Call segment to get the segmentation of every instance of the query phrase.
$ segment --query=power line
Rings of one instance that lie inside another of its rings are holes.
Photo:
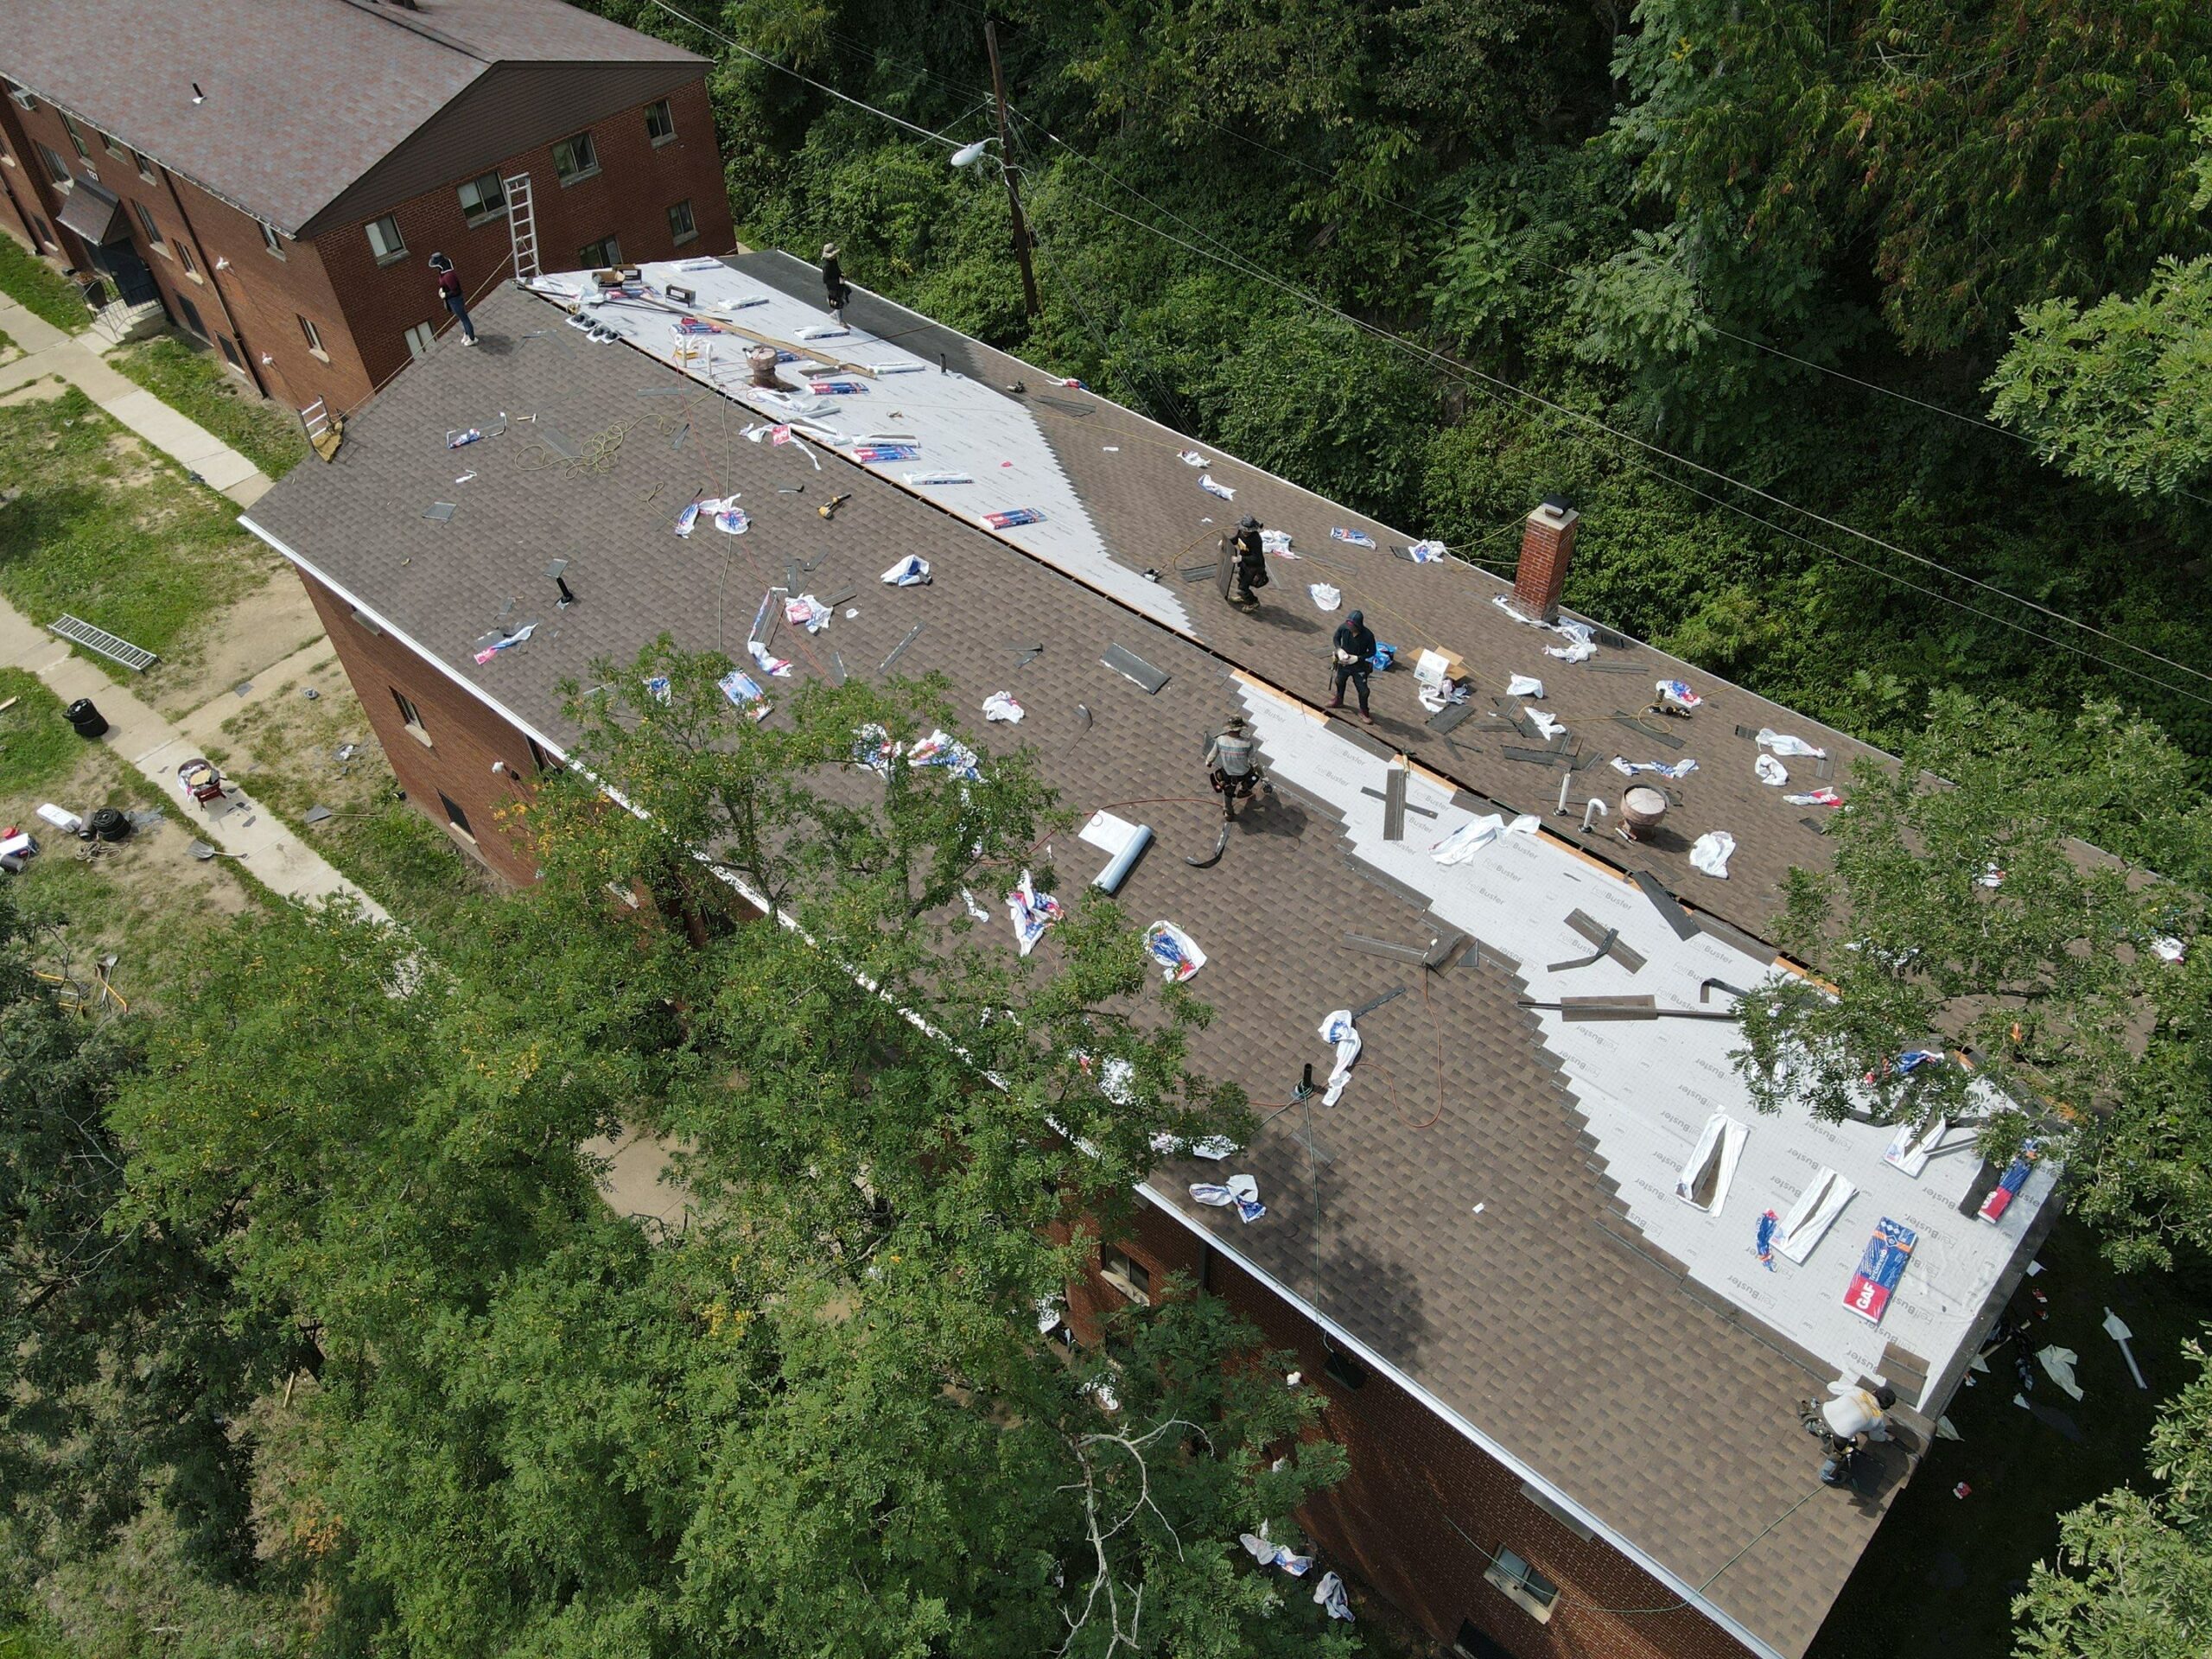
[[[1480,382],[1497,396],[1510,395],[1534,404],[1557,416],[1586,425],[1661,458],[1668,460],[1776,505],[1806,517],[1821,524],[2050,618],[2211,684],[2212,675],[2141,646],[2082,620],[1944,565],[1939,562],[1796,503],[1629,433],[1615,429],[1596,417],[1458,360],[1433,347],[1422,347],[1384,328],[1349,314],[1309,291],[1284,281],[1231,251],[1225,253],[1195,246],[1158,226],[1075,190],[1073,194],[1103,213],[1183,247],[1185,251],[1213,259],[1333,315],[1353,327],[1414,356],[1427,365],[1442,370],[1470,385]],[[723,42],[753,60],[799,80],[841,101],[875,115],[918,136],[953,148],[953,141],[783,64],[662,0],[650,0],[659,10]],[[1995,621],[2042,641],[2070,651],[2093,663],[2126,673],[2172,693],[2202,702],[2211,701],[2077,647],[2059,645],[2059,642],[1932,589],[1927,588],[1844,554],[1840,550],[1798,534],[1784,531],[1798,541],[1986,620]],[[1009,113],[1042,133],[1050,143],[1088,165],[1133,196],[1220,249],[1228,245],[1156,202],[1035,121],[1009,108]],[[1777,531],[1783,528],[1718,499],[1694,490],[1690,491]],[[1648,467],[1641,469],[1685,489],[1681,480]],[[1969,419],[1932,404],[1926,406],[1961,419]],[[1433,216],[1408,210],[1441,226]],[[1274,151],[1287,160],[1299,161],[1286,152]],[[1863,382],[1873,390],[1887,391]],[[1314,171],[1310,163],[1297,162]]]
[[[1274,287],[1410,354],[1425,364],[1474,385],[1478,382],[1497,396],[1509,395],[1532,403],[1556,416],[1580,423],[1847,535],[2086,632],[2210,684],[2212,675],[2128,640],[2091,624],[1943,564],[1936,560],[1808,508],[1605,423],[1597,417],[1465,364],[1434,348],[1421,346],[1387,329],[1355,316],[1238,256],[1196,246],[1158,226],[1116,208],[1071,187],[1071,192],[1098,210]],[[2181,695],[2195,696],[2163,681],[2086,651],[2075,654]],[[1896,581],[1903,579],[1843,554],[1827,544],[1798,535],[1796,539]],[[1936,590],[1905,582],[1918,591],[1991,620],[2003,620]],[[1196,229],[1126,184],[1120,187],[1221,247],[1220,239]],[[2051,644],[2048,637],[2024,628],[2017,630]],[[1072,155],[1081,155],[1062,141],[1052,139]],[[1763,524],[1770,522],[1746,513]]]

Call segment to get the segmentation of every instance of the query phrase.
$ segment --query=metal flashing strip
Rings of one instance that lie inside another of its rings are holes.
[[[1101,659],[1103,664],[1132,681],[1149,694],[1157,694],[1168,682],[1170,676],[1116,643],[1109,646]]]

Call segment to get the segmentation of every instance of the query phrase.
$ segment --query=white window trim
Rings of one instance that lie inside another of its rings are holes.
[[[1148,1307],[1153,1304],[1150,1293],[1138,1286],[1132,1278],[1109,1264],[1109,1254],[1139,1267],[1143,1266],[1121,1247],[1109,1245],[1102,1248],[1099,1275],[1102,1280],[1134,1305]]]
[[[1557,1593],[1548,1602],[1535,1596],[1521,1579],[1494,1560],[1485,1567],[1484,1575],[1486,1580],[1539,1623],[1549,1624],[1557,1605]],[[1534,1565],[1516,1553],[1501,1547],[1501,1552],[1532,1568]]]
[[[410,251],[405,244],[404,234],[397,223],[395,215],[385,214],[366,222],[363,227],[365,239],[371,247],[372,257],[379,267],[388,266],[406,258]],[[395,251],[381,251],[371,232],[373,226],[388,221],[391,223],[400,245]]]
[[[555,161],[556,181],[563,188],[599,175],[602,167],[597,156],[595,141],[588,130],[556,143],[551,148],[556,152],[562,145],[572,145],[580,139],[588,143],[591,153],[591,161],[588,167],[567,175],[561,173],[556,154]]]

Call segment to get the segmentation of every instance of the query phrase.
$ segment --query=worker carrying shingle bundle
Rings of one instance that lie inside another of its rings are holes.
[[[1221,569],[1220,585],[1223,596],[1233,603],[1257,605],[1256,589],[1268,584],[1262,524],[1249,512],[1241,518],[1236,527],[1222,536],[1220,546]]]

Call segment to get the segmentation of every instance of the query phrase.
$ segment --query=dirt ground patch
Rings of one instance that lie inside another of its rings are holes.
[[[238,683],[251,681],[321,638],[321,626],[302,582],[282,569],[268,581],[207,621],[180,658],[151,670],[139,690],[164,716],[187,724],[185,717],[230,696]]]

